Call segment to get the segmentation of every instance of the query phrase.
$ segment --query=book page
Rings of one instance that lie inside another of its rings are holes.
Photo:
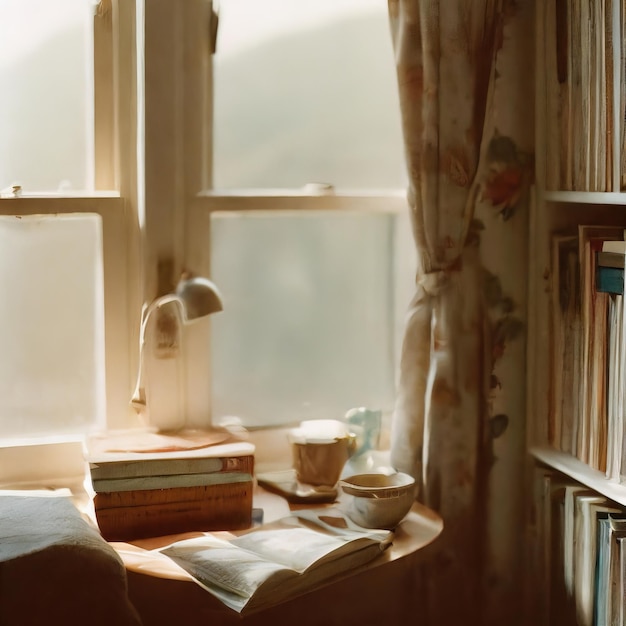
[[[159,551],[173,560],[205,586],[210,587],[216,586],[245,599],[250,598],[259,586],[279,571],[289,573],[289,569],[278,563],[270,561],[252,552],[235,546],[231,542],[208,535],[177,542]]]
[[[333,536],[306,528],[291,528],[293,529],[261,530],[247,534],[235,539],[231,543],[241,548],[251,551],[268,560],[277,562],[288,568],[301,573],[326,556],[342,550],[350,540],[346,538]],[[358,538],[351,541],[363,540],[364,538]]]
[[[291,591],[306,589],[306,583],[302,575],[320,569],[320,575],[311,577],[317,583],[348,568],[374,558],[390,545],[393,535],[391,531],[361,529],[340,513],[326,509],[318,514],[309,510],[295,513],[278,521],[252,530],[234,539],[223,540],[209,534],[204,536],[177,542],[159,550],[192,575],[197,582],[231,608],[241,612],[255,595],[263,593],[263,597],[255,598],[257,605],[265,604],[269,593],[276,600]],[[286,587],[286,579],[298,579],[302,581]]]

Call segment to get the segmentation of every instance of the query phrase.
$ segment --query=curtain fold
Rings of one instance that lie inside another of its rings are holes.
[[[528,190],[532,175],[533,97],[532,92],[532,1],[525,0],[389,0],[390,24],[396,62],[409,182],[408,199],[418,260],[415,295],[409,307],[400,366],[400,379],[392,425],[392,462],[396,468],[414,475],[420,487],[419,499],[442,514],[445,526],[440,549],[428,567],[428,604],[431,624],[494,623],[512,609],[507,604],[519,580],[506,571],[516,556],[502,542],[522,540],[514,535],[523,527],[511,515],[521,512],[523,425],[525,280],[519,280],[526,264]],[[502,496],[503,481],[492,479],[493,467],[506,468],[508,479],[517,481],[515,497]],[[506,462],[496,461],[496,442],[515,418],[515,425],[505,437]],[[525,98],[525,109],[513,99]],[[525,61],[531,71],[518,65]]]

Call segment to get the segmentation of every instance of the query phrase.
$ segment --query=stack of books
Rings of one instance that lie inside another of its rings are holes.
[[[104,538],[110,541],[122,541],[194,531],[239,530],[251,527],[254,463],[254,446],[249,442],[235,441],[201,445],[209,439],[179,435],[175,437],[147,434],[142,438],[116,434],[93,437],[87,442],[86,454],[94,495],[93,501],[96,520]]]

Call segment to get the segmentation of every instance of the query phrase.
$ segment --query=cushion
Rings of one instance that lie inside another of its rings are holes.
[[[80,513],[68,498],[2,495],[0,499],[0,623],[4,626],[22,626],[46,624],[81,625],[108,625],[135,626],[141,623],[127,595],[126,571],[120,558],[99,533]]]

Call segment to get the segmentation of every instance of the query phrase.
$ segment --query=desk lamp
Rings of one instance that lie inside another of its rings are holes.
[[[144,310],[140,331],[139,369],[136,386],[130,403],[137,412],[143,415],[149,425],[160,431],[174,431],[183,429],[187,421],[183,371],[184,363],[182,356],[182,327],[223,309],[221,296],[215,284],[206,278],[183,274],[174,292],[158,297]]]

